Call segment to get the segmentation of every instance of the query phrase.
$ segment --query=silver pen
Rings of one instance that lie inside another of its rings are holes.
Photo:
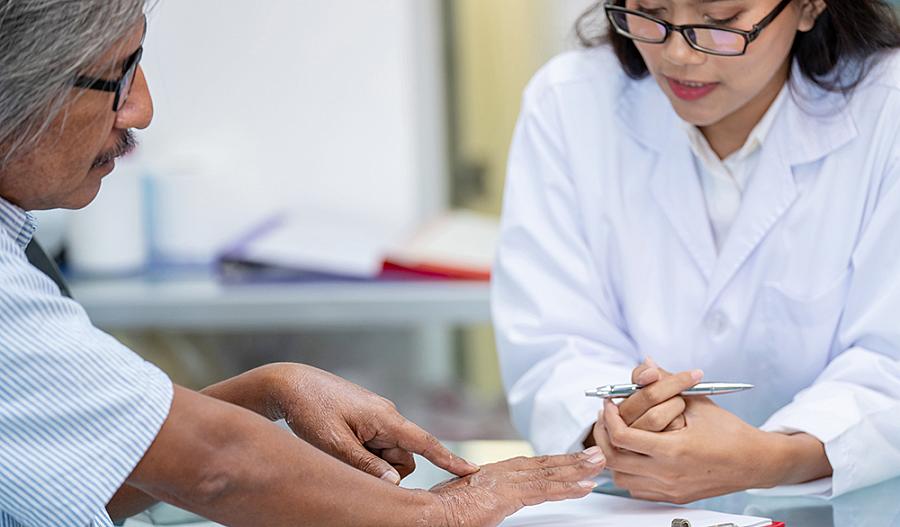
[[[754,388],[752,384],[736,383],[704,382],[682,392],[681,395],[686,396],[702,396],[719,395],[739,392]],[[589,397],[597,397],[606,399],[623,398],[631,397],[643,387],[636,384],[624,384],[622,385],[609,385],[586,391],[585,395]]]

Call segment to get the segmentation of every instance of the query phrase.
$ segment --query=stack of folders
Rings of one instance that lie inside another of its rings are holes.
[[[438,218],[411,233],[384,227],[375,223],[350,217],[303,214],[291,214],[268,221],[237,241],[219,257],[219,267],[225,282],[255,281],[392,280],[451,280],[486,281],[490,279],[491,268],[499,232],[498,218],[467,211],[455,211]]]

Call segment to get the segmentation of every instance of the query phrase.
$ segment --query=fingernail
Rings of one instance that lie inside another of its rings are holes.
[[[649,367],[653,368],[657,368],[659,367],[657,363],[655,362],[653,358],[649,356],[645,358],[645,362]]]
[[[698,369],[691,372],[692,379],[696,381],[699,381],[703,379],[704,375],[704,374],[703,370]]]
[[[598,484],[596,482],[592,481],[581,481],[577,484],[581,487],[587,489],[592,489],[596,488]]]
[[[398,473],[392,470],[389,470],[382,475],[380,478],[394,485],[397,485],[402,481]]]
[[[466,466],[474,472],[479,471],[481,467],[470,462],[466,461]]]
[[[588,456],[592,456],[598,453],[602,452],[601,448],[597,446],[595,446],[587,449],[583,451],[583,455],[584,454]]]
[[[593,455],[587,459],[588,462],[592,464],[599,464],[603,463],[606,459],[602,452]]]

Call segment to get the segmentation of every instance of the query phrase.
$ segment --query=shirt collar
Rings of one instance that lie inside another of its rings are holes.
[[[722,161],[726,163],[739,162],[747,158],[759,149],[765,141],[771,130],[789,90],[788,83],[784,84],[778,95],[762,118],[753,129],[742,147]],[[718,157],[714,152],[703,134],[697,127],[682,120],[681,122],[689,138],[692,149],[697,157],[702,160],[711,161],[713,157],[718,162]]]
[[[31,241],[36,229],[36,222],[34,216],[17,206],[0,197],[0,226],[2,226],[23,250],[26,248]]]

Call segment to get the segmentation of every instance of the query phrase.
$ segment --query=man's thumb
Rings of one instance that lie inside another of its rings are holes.
[[[354,461],[353,466],[358,469],[395,485],[399,485],[401,478],[398,472],[387,462],[360,446],[355,448],[356,451],[352,457]]]

